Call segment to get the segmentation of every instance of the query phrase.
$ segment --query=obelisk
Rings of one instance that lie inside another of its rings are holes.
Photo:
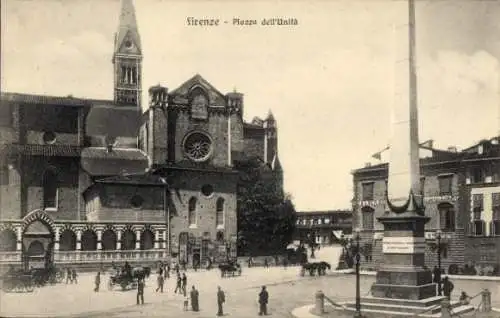
[[[378,219],[384,226],[383,251],[383,263],[377,272],[376,281],[372,287],[372,293],[374,297],[418,300],[431,297],[436,295],[436,288],[432,281],[432,273],[424,267],[425,237],[425,224],[430,219],[424,216],[424,207],[419,184],[420,180],[417,96],[417,80],[415,64],[416,60],[415,47],[415,13],[414,0],[406,2],[393,2],[396,6],[405,5],[405,13],[398,14],[394,30],[395,42],[395,91],[392,118],[392,137],[390,147],[390,157],[388,169],[388,188],[387,201],[388,211]]]

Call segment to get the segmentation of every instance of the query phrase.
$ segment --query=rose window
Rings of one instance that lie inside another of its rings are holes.
[[[202,161],[207,160],[211,152],[212,147],[212,143],[210,139],[207,135],[200,133],[191,133],[186,139],[184,143],[184,150],[187,156],[191,159],[195,161]]]

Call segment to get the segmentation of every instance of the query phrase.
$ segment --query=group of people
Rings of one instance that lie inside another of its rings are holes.
[[[78,283],[77,279],[77,275],[78,276],[76,271],[73,267],[73,269],[67,268],[66,271],[66,284],[70,283],[73,284],[73,283],[77,284]]]
[[[441,278],[441,272],[440,270],[436,265],[433,270],[433,282],[437,284],[438,292],[439,295],[442,291],[442,294],[449,299],[451,298],[451,294],[454,288],[454,284],[449,280],[448,275],[443,278]],[[438,289],[441,288],[441,290]]]

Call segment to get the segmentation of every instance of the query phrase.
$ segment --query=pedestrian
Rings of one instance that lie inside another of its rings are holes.
[[[260,293],[259,294],[259,303],[260,307],[259,311],[259,315],[267,315],[267,308],[268,300],[269,296],[267,290],[266,291],[266,286],[262,286],[262,289]]]
[[[218,307],[218,311],[217,316],[223,316],[223,305],[225,302],[225,294],[223,290],[222,290],[220,286],[218,286],[217,299]]]
[[[198,312],[199,310],[199,294],[198,289],[197,291],[195,287],[193,284],[190,294],[191,302],[191,306],[193,311]]]
[[[181,286],[182,280],[180,274],[177,274],[176,288],[175,289],[174,293],[177,293],[178,290],[180,294],[182,292],[182,288]]]
[[[267,269],[269,266],[269,265],[267,257],[266,256],[264,263],[264,265]]]
[[[100,283],[101,279],[100,281],[100,272],[97,272],[97,274],[95,278],[95,285],[94,292],[98,292],[99,291]]]
[[[75,269],[72,269],[72,281],[76,284],[78,283],[77,278],[77,273]]]
[[[459,299],[461,305],[469,305],[470,303],[470,296],[464,291],[463,290]]]
[[[184,311],[188,311],[189,305],[189,299],[185,294],[184,296],[184,304],[183,309]]]
[[[436,266],[434,266],[433,273],[433,283],[437,284],[436,285],[438,295],[439,295],[441,291],[439,289],[439,283],[441,280],[441,273],[438,267]]]
[[[160,272],[158,275],[157,281],[158,285],[156,291],[157,293],[159,289],[160,290],[162,294],[163,293],[164,285],[164,280],[163,273]]]
[[[137,288],[137,305],[142,304],[143,306],[144,302],[144,281],[143,279],[139,279],[138,281]]]
[[[445,276],[443,280],[443,284],[442,289],[443,287],[443,293],[446,298],[451,299],[451,294],[454,288],[454,284],[449,280],[448,276]]]
[[[170,267],[170,263],[168,263],[166,264],[165,273],[165,277],[166,279],[170,278],[170,273],[171,269]]]
[[[73,283],[72,274],[71,270],[72,269],[68,268],[66,270],[66,284],[68,284],[68,282]]]
[[[183,273],[182,278],[182,291],[184,295],[185,297],[186,295],[187,281],[187,277],[185,273]]]

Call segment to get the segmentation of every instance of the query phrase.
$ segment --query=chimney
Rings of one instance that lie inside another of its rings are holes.
[[[449,146],[448,149],[448,151],[453,152],[455,152],[456,154],[457,150],[457,147],[455,146]]]

